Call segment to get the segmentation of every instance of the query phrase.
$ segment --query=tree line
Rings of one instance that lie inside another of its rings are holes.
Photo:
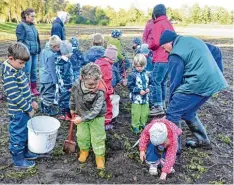
[[[34,1],[30,0],[0,0],[0,22],[20,22],[21,18],[20,15],[21,11],[29,7],[34,8],[37,15],[37,22],[42,23],[51,23],[56,15],[57,11],[63,10],[69,12],[71,16],[70,22],[76,24],[99,25],[121,26],[132,25],[141,25],[145,24],[147,20],[151,18],[153,7],[146,13],[141,10],[134,7],[127,10],[121,9],[117,11],[110,6],[103,8],[95,6],[85,5],[81,8],[79,4],[71,4],[65,0],[38,0]],[[170,20],[173,21],[185,24],[191,23],[196,24],[233,24],[234,10],[229,11],[222,7],[214,6],[207,6],[201,7],[196,3],[191,6],[185,5],[181,6],[181,8],[176,9],[168,7],[167,10],[167,14]]]

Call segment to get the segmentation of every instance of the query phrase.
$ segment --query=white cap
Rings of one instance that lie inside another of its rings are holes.
[[[168,134],[166,125],[164,123],[160,122],[156,122],[149,130],[150,136],[150,140],[152,144],[156,146],[161,144],[164,143],[167,138]]]

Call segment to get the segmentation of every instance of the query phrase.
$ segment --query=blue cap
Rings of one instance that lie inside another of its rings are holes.
[[[176,38],[178,35],[173,31],[169,30],[165,30],[162,34],[160,38],[160,46],[170,42],[173,42]]]

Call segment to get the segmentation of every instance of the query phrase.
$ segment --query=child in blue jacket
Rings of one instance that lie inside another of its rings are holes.
[[[56,63],[56,73],[58,81],[59,97],[58,101],[60,112],[62,115],[60,118],[60,119],[69,121],[71,118],[69,106],[70,92],[71,87],[72,89],[72,85],[74,82],[74,78],[72,66],[70,59],[72,55],[72,45],[69,41],[65,40],[64,42],[63,40],[60,46],[60,50],[61,56],[58,57]]]
[[[94,62],[98,59],[103,57],[104,55],[105,50],[104,45],[104,38],[102,34],[98,33],[94,34],[93,37],[92,42],[93,46],[92,46],[85,52],[84,56],[85,64],[88,64],[90,62]]]
[[[82,52],[79,48],[79,42],[77,38],[73,37],[70,40],[71,45],[72,43],[72,49],[73,49],[71,58],[70,59],[72,65],[74,77],[75,82],[79,77],[80,75],[80,69],[81,69],[83,65],[85,65],[84,57]]]
[[[58,82],[56,74],[55,63],[57,59],[58,53],[56,53],[60,50],[61,40],[57,35],[52,35],[54,36],[51,36],[49,41],[46,45],[46,46],[42,51],[40,57],[39,78],[40,76],[40,101],[41,99],[40,105],[40,109],[41,113],[43,113],[53,116],[51,115],[55,115],[58,113],[57,106],[54,104],[55,100],[56,85]]]
[[[149,110],[149,91],[150,93],[149,87],[150,79],[145,70],[145,67],[147,63],[147,61],[144,55],[142,54],[137,54],[134,58],[134,59],[133,63],[134,67],[132,74],[128,76],[128,86],[130,93],[130,99],[132,104],[131,109],[131,122],[132,128],[134,133],[139,134],[140,130],[144,128],[148,120]]]

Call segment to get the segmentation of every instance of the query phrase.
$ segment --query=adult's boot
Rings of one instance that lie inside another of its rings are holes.
[[[41,94],[37,91],[36,86],[36,82],[31,82],[30,84],[31,88],[31,91],[34,96],[38,96]]]
[[[14,167],[21,168],[31,168],[35,166],[35,162],[34,161],[30,161],[26,159],[25,160],[24,151],[21,152],[16,154],[12,154],[13,164],[14,162]]]
[[[209,148],[210,150],[211,146],[210,141],[208,137],[205,129],[202,123],[198,117],[196,116],[190,120],[185,121],[189,128],[196,138],[196,141],[192,140],[188,140],[186,143],[186,146],[189,147],[195,148],[199,147],[203,147],[208,149]]]

